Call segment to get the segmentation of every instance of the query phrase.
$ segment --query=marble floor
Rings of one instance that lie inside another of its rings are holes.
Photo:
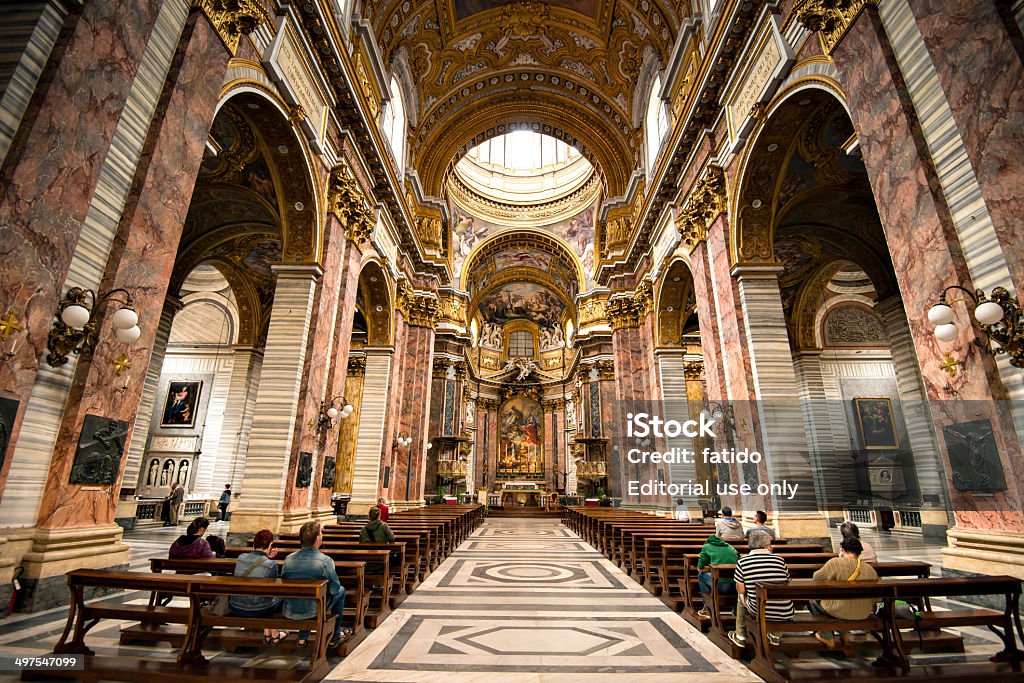
[[[556,520],[503,518],[487,521],[343,662],[328,675],[327,680],[405,682],[442,680],[452,683],[487,681],[515,683],[559,681],[759,681],[741,664],[730,659],[692,627]]]

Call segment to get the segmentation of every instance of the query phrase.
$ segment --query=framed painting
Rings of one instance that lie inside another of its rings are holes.
[[[899,447],[899,440],[895,424],[895,420],[890,398],[854,398],[853,403],[858,429],[863,447],[868,450],[879,449],[895,449]]]
[[[191,428],[195,425],[199,399],[202,388],[202,381],[198,380],[181,381],[177,380],[169,381],[161,422],[161,427],[173,427]]]

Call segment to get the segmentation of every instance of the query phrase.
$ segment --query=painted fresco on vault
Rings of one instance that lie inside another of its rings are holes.
[[[484,319],[490,322],[500,324],[516,319],[529,319],[542,327],[550,327],[559,325],[564,312],[564,303],[546,287],[535,283],[515,282],[497,288],[483,297],[480,302],[479,307]]]
[[[460,20],[482,11],[507,5],[510,0],[455,0],[454,7],[456,19]],[[551,0],[550,4],[579,12],[592,17],[596,15],[596,0]]]

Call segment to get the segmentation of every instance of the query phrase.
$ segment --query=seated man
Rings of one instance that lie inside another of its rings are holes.
[[[858,538],[850,536],[842,540],[839,557],[830,559],[824,566],[813,574],[813,579],[818,582],[841,581],[878,581],[878,576],[872,565],[861,559],[862,545]],[[845,620],[864,620],[875,611],[875,600],[871,598],[857,598],[859,599],[808,601],[808,607],[812,614],[823,615]],[[816,639],[830,649],[836,648],[835,631],[830,632],[819,632],[815,634]],[[841,631],[838,636],[839,643],[843,641],[843,636]]]
[[[269,529],[258,531],[253,540],[253,551],[241,555],[237,558],[233,574],[237,577],[278,578],[278,566],[274,559],[277,555],[277,550],[273,545],[274,535]],[[240,595],[229,597],[230,612],[233,616],[250,617],[270,616],[279,610],[282,598]],[[287,632],[274,629],[264,629],[264,642],[278,644],[287,637]]]
[[[716,521],[716,535],[722,540],[727,542],[740,541],[746,540],[741,523],[734,517],[731,508],[727,506],[721,509],[722,518]]]
[[[359,539],[360,543],[390,543],[395,541],[395,536],[387,524],[380,519],[381,513],[380,509],[376,507],[371,507],[368,512],[368,521],[361,530]]]
[[[763,531],[768,534],[773,541],[776,539],[775,530],[767,525],[766,527],[767,515],[764,511],[757,510],[755,514],[756,525],[746,530],[746,537],[749,539],[751,533],[758,530]]]
[[[712,576],[710,572],[710,565],[717,564],[735,564],[738,558],[738,553],[733,546],[712,535],[701,548],[697,561],[699,589],[703,599],[703,606],[698,613],[699,618],[707,619],[711,617],[709,606],[712,590]],[[719,579],[718,588],[720,593],[731,594],[735,593],[735,583],[733,579]]]
[[[738,560],[734,576],[738,595],[736,614],[736,630],[728,633],[729,640],[739,647],[746,646],[746,632],[745,617],[748,610],[756,613],[758,608],[755,583],[778,584],[786,584],[789,580],[789,572],[785,559],[772,553],[771,538],[764,531],[754,531],[748,540],[750,552]],[[794,606],[791,600],[770,600],[766,606],[766,618],[770,621],[790,621],[794,615]],[[774,646],[780,642],[777,634],[770,634],[768,639]]]
[[[207,559],[215,557],[215,553],[207,541],[203,537],[209,526],[209,521],[201,516],[194,519],[188,526],[185,534],[178,537],[170,547],[168,555],[170,559]]]
[[[871,546],[860,538],[859,529],[856,524],[850,521],[845,521],[840,526],[840,531],[843,539],[852,537],[857,539],[861,544],[863,550],[860,555],[861,561],[874,565],[878,563],[878,559],[877,555]]]
[[[345,599],[345,589],[341,585],[337,575],[334,561],[329,557],[318,550],[324,539],[319,521],[309,521],[302,526],[299,531],[301,550],[290,554],[286,559],[282,571],[282,578],[309,579],[327,579],[329,584],[327,603],[328,611],[337,615],[333,635],[328,647],[334,649],[341,644],[343,631],[341,622]],[[291,619],[307,619],[315,617],[317,613],[315,600],[308,598],[290,598],[285,600],[283,611],[284,616]],[[309,632],[303,629],[299,631],[298,647],[306,646]],[[346,636],[352,633],[346,630]]]

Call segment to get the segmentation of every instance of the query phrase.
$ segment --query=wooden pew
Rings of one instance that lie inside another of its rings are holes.
[[[718,589],[718,580],[732,578],[735,570],[735,564],[722,564],[711,566],[712,592],[709,607],[711,625],[707,635],[717,646],[735,658],[739,658],[742,652],[727,638],[727,632],[734,629],[736,594],[721,594]],[[875,569],[880,578],[911,577],[919,579],[928,578],[931,567],[928,563],[915,561],[878,562]],[[923,634],[920,643],[914,644],[922,650],[932,651],[944,649],[962,652],[964,648],[962,638],[933,629]],[[782,651],[794,656],[803,650],[822,650],[821,644],[811,636],[800,638],[787,638],[783,644]],[[811,563],[788,563],[791,580],[812,579],[814,572],[823,567],[827,559]],[[851,655],[857,650],[873,643],[870,639],[851,639],[849,646],[843,649],[845,654]],[[733,612],[726,613],[727,608]]]
[[[53,652],[57,654],[85,654],[84,671],[45,672],[46,678],[65,677],[87,681],[116,680],[144,682],[189,679],[208,681],[242,678],[287,681],[318,681],[327,674],[326,646],[336,617],[326,612],[327,581],[263,579],[177,574],[158,574],[95,569],[77,569],[66,574],[72,600],[65,629]],[[250,670],[208,662],[202,654],[203,643],[212,630],[221,626],[259,628],[304,628],[316,632],[309,664],[305,669],[257,668]],[[88,631],[103,619],[159,621],[182,609],[188,612],[186,635],[175,661],[143,660],[133,658],[97,656],[84,642]],[[304,598],[316,600],[318,606],[316,618],[304,620],[291,620],[280,617],[241,618],[215,616],[202,605],[218,595],[244,595],[280,598]],[[189,608],[121,604],[112,600],[84,601],[86,588],[159,592],[188,596]],[[33,680],[40,672],[24,671],[22,680]]]
[[[800,669],[781,667],[774,661],[773,652],[777,649],[768,642],[766,634],[818,630],[870,630],[877,633],[882,647],[882,654],[871,673],[879,679],[901,676],[969,681],[987,677],[999,680],[1022,680],[1024,669],[1015,636],[1020,634],[1018,603],[1021,595],[1021,580],[1007,576],[982,576],[969,578],[885,579],[875,582],[834,582],[792,581],[786,585],[757,585],[758,612],[748,616],[748,637],[753,634],[756,655],[750,666],[755,673],[772,682],[781,682],[818,675],[819,679],[828,672],[818,669]],[[1002,595],[1005,601],[1003,610],[969,607],[924,613],[918,627],[926,629],[969,626],[988,626],[997,632],[1004,641],[1004,650],[988,662],[971,662],[967,666],[955,664],[918,667],[906,655],[906,648],[917,639],[916,634],[904,636],[902,631],[912,626],[895,615],[895,600],[919,601],[936,597]],[[801,602],[813,599],[839,599],[874,597],[883,605],[882,616],[861,621],[839,620],[825,616],[798,613],[792,622],[772,622],[765,619],[764,606],[767,599],[788,599]]]
[[[365,585],[365,562],[336,561],[336,572],[346,592],[343,625],[352,629],[352,636],[346,639],[334,654],[345,656],[368,635],[364,625],[365,616],[369,605],[369,593]],[[150,563],[152,573],[173,572],[184,574],[206,573],[222,576],[233,575],[236,560],[231,558],[211,559],[179,559],[151,558]],[[167,624],[187,624],[187,619],[168,621],[162,624],[151,621],[123,627],[120,634],[120,644],[158,642],[167,642],[174,646],[180,646],[184,640],[184,631],[165,628]],[[234,651],[241,647],[262,647],[262,631],[222,631],[214,634],[218,646],[228,651]],[[283,645],[290,649],[293,641],[286,641]],[[275,560],[280,567],[284,560]]]
[[[393,588],[389,597],[389,604],[393,610],[407,597],[406,586],[406,581],[410,568],[406,565],[405,542],[401,541],[390,543],[361,543],[357,541],[337,541],[332,539],[323,541],[320,549],[324,552],[328,550],[385,550],[391,553],[389,571],[392,578]],[[283,539],[276,542],[276,547],[293,552],[301,549],[301,542],[297,540]]]
[[[370,602],[366,612],[365,623],[368,628],[376,628],[391,611],[390,596],[394,581],[389,568],[389,560],[390,552],[385,550],[335,549],[321,547],[320,551],[333,560],[347,562],[358,561],[365,562],[367,566],[374,565],[381,568],[378,572],[366,572],[365,581],[369,594]],[[230,558],[235,558],[251,549],[240,547],[228,547],[225,554]],[[290,553],[298,550],[278,546],[277,560],[285,560]]]

